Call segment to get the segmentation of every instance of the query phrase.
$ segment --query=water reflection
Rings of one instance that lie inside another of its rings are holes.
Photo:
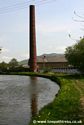
[[[32,89],[31,87],[31,99],[30,97],[31,101],[31,116],[32,114],[31,118],[32,117],[36,116],[38,112],[38,107],[37,109],[38,103],[38,99],[37,86],[37,77],[30,77],[30,81]]]

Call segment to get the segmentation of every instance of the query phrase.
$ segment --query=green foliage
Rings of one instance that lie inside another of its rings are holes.
[[[17,59],[13,58],[9,63],[9,67],[13,69],[14,68],[18,66],[18,62]]]
[[[0,64],[0,72],[5,72],[7,70],[8,64],[4,62],[3,62],[1,63]]]
[[[18,64],[18,63],[17,59],[13,58],[9,63],[5,63],[5,62],[0,63],[0,74],[10,74],[12,72],[28,72],[29,70],[29,69],[22,66]]]
[[[46,66],[43,70],[43,73],[47,73],[51,71],[51,68],[47,67]]]
[[[0,50],[1,52],[1,47]]]
[[[70,64],[76,67],[81,71],[84,71],[84,39],[83,37],[80,41],[73,46],[67,48],[66,47],[65,56],[67,59],[69,63]]]

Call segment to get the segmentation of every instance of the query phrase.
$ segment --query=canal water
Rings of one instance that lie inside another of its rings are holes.
[[[30,121],[31,117],[35,116],[41,108],[45,105],[46,105],[52,101],[53,101],[54,98],[59,89],[59,86],[55,83],[48,79],[36,77],[23,76],[11,75],[0,75],[0,125],[28,125],[29,121]]]

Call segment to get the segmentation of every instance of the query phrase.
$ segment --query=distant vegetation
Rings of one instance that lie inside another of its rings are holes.
[[[84,72],[84,38],[80,38],[82,39],[78,41],[80,42],[78,42],[74,45],[67,48],[66,49],[65,56],[69,63],[69,64],[73,65],[73,66],[78,68],[80,71]]]
[[[2,49],[0,47],[0,53]]]
[[[28,72],[29,70],[29,69],[24,67],[21,65],[19,65],[19,61],[18,63],[17,59],[14,58],[12,59],[11,60],[9,63],[5,63],[5,62],[0,63],[0,72],[1,74],[5,73],[14,72]]]

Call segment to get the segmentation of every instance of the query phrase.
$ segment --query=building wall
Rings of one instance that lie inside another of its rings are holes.
[[[68,68],[68,62],[48,62],[42,63],[44,62],[39,62],[36,64],[40,67],[38,68],[41,69],[45,67],[48,68]]]

